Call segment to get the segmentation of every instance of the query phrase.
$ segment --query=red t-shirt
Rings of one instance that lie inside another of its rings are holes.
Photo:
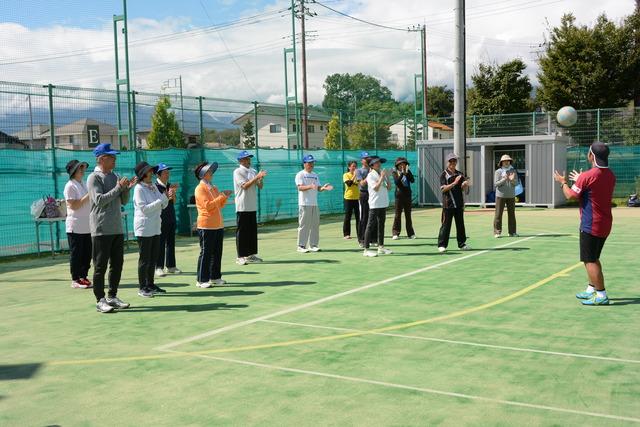
[[[580,214],[581,218],[580,231],[590,234],[597,237],[606,238],[610,233],[613,221],[611,207],[613,193],[616,181],[616,177],[609,168],[603,168],[593,167],[589,171],[581,173],[578,179],[570,189],[574,196],[580,200]]]

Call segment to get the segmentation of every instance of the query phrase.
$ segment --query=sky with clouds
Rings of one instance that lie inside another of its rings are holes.
[[[135,90],[158,92],[164,80],[182,75],[185,94],[273,102],[284,102],[283,49],[291,45],[290,1],[238,0],[128,0],[131,79]],[[105,88],[114,88],[113,14],[122,14],[122,2],[118,0],[37,0],[3,0],[0,4],[0,80]],[[419,37],[417,33],[379,28],[344,17],[316,3],[310,3],[308,8],[317,15],[307,19],[309,102],[320,103],[324,92],[322,86],[325,77],[331,73],[362,72],[376,76],[400,99],[413,99],[413,75],[420,70]],[[634,11],[635,0],[467,0],[467,79],[479,62],[495,61],[499,63],[517,57],[524,60],[532,82],[536,83],[536,56],[548,27],[557,25],[564,13],[572,12],[580,23],[591,24],[603,11],[611,19],[618,20]],[[401,29],[426,23],[428,44],[428,85],[453,85],[454,0],[320,0],[324,5],[362,19]]]

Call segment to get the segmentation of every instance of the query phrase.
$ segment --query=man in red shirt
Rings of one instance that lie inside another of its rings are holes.
[[[580,204],[580,260],[584,263],[589,280],[586,290],[577,294],[577,298],[582,300],[582,305],[608,305],[609,301],[605,289],[602,268],[599,258],[605,242],[611,230],[613,218],[611,210],[612,198],[616,180],[615,176],[608,166],[609,147],[600,142],[596,142],[591,145],[588,155],[588,159],[592,166],[587,172],[579,173],[574,170],[570,174],[570,179],[575,183],[569,188],[566,177],[555,171],[554,178],[560,185],[567,200],[577,199]]]

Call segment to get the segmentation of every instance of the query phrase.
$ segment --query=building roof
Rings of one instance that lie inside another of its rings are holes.
[[[34,124],[33,127],[29,126],[19,131],[14,133],[13,136],[18,138],[21,140],[31,140],[33,134],[33,139],[42,139],[46,137],[43,134],[49,130],[49,126],[44,124]]]
[[[54,129],[56,136],[71,135],[80,135],[86,132],[87,125],[96,125],[100,127],[100,133],[103,135],[117,135],[117,128],[109,124],[90,118],[84,118]],[[42,133],[42,137],[50,137],[50,131]]]
[[[325,111],[314,108],[308,108],[308,115],[309,121],[322,122],[329,122],[331,119],[331,115]],[[258,115],[285,116],[285,110],[284,106],[258,106]],[[232,123],[237,125],[249,118],[253,118],[254,110],[252,109],[235,119]],[[293,115],[293,110],[289,112]]]

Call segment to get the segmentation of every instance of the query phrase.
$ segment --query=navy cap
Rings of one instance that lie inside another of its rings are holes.
[[[95,157],[99,157],[105,155],[116,155],[120,154],[120,152],[112,149],[110,143],[102,143],[97,146],[93,151]]]
[[[312,154],[308,154],[303,157],[303,163],[312,163],[316,161]]]
[[[245,158],[250,158],[254,157],[252,154],[245,150],[238,152],[237,159],[238,161]]]
[[[360,159],[365,159],[371,157],[368,152],[364,151],[362,151],[360,155]]]
[[[157,166],[157,169],[156,174],[158,174],[163,171],[166,170],[172,170],[173,168],[163,163],[159,163]]]

